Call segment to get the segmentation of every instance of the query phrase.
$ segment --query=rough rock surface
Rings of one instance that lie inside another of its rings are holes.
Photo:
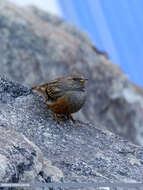
[[[1,170],[0,181],[23,182],[28,180],[34,182],[37,180],[46,183],[51,181],[68,182],[143,182],[143,148],[132,144],[118,136],[106,130],[102,130],[99,123],[94,124],[77,121],[74,125],[72,121],[66,120],[57,125],[51,113],[48,109],[42,96],[35,92],[32,92],[27,88],[17,83],[10,81],[5,78],[0,78],[0,160],[0,166]],[[122,190],[123,188],[119,187],[115,190]],[[143,189],[142,188],[133,188],[136,189]],[[89,188],[81,188],[88,190]]]
[[[47,181],[48,180],[59,181],[63,176],[62,171],[57,168],[58,167],[53,166],[49,160],[45,158],[39,148],[32,142],[28,140],[25,136],[20,133],[16,132],[9,124],[2,119],[3,120],[0,120],[0,170],[0,182],[15,183],[23,182],[26,183],[35,183],[40,182],[42,183]],[[13,114],[13,118],[15,121],[15,117]]]
[[[108,58],[94,47],[88,37],[82,32],[57,17],[36,9],[34,8],[20,8],[5,1],[0,1],[0,61],[0,73],[5,75],[14,80],[29,86],[43,83],[60,76],[76,71],[82,72],[85,76],[89,78],[88,87],[89,94],[87,103],[82,111],[75,115],[83,121],[90,121],[95,122],[97,119],[105,124],[106,128],[113,132],[125,137],[135,143],[143,145],[143,90],[130,82],[125,74],[117,66],[112,64]]]

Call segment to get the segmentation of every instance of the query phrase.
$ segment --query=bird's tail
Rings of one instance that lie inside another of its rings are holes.
[[[32,85],[31,90],[36,90],[38,91],[42,88],[40,86],[33,86]]]
[[[46,87],[44,85],[41,85],[37,86],[33,86],[32,85],[31,90],[36,90],[40,92],[41,93],[46,97]]]

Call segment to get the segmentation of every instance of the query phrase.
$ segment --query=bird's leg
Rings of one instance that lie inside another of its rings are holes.
[[[60,118],[58,117],[56,113],[54,113],[54,116],[57,124],[61,123],[60,122]]]
[[[71,114],[69,114],[68,117],[70,119],[74,122],[72,123],[75,123],[75,120]]]

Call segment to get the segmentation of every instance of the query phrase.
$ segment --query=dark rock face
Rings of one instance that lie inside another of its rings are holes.
[[[105,124],[106,128],[120,135],[137,144],[143,144],[143,119],[142,115],[143,109],[143,93],[141,88],[137,87],[130,82],[127,77],[117,66],[112,64],[108,58],[94,47],[86,35],[82,32],[76,29],[59,18],[34,8],[29,8],[21,9],[4,1],[0,3],[0,44],[1,42],[0,51],[0,58],[1,62],[0,67],[0,73],[5,74],[9,78],[29,86],[44,83],[57,77],[65,75],[74,71],[77,71],[84,74],[89,79],[88,86],[88,100],[83,110],[76,114],[76,117],[84,121],[89,121],[96,122],[97,119]]]
[[[7,102],[0,101],[0,130],[1,134],[0,139],[0,167],[2,168],[0,178],[0,182],[40,182],[47,183],[51,181],[68,182],[142,182],[143,178],[143,148],[136,146],[106,130],[102,131],[99,123],[94,124],[77,121],[74,125],[70,120],[61,121],[61,123],[57,125],[51,113],[48,109],[44,101],[44,98],[35,92],[30,92],[28,88],[2,78],[0,83],[1,89],[5,89],[0,92],[7,98]],[[21,89],[19,96],[13,97],[13,93],[19,89]],[[120,187],[116,189],[120,189],[125,189]]]
[[[30,91],[28,88],[21,85],[17,83],[12,83],[14,82],[8,81],[8,80],[5,76],[4,78],[0,78],[0,100],[2,103],[6,103],[13,100],[18,97],[20,96],[27,95],[31,92]]]

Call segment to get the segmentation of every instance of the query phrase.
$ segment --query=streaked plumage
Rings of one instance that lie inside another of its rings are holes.
[[[87,93],[87,91],[84,84],[87,79],[86,79],[82,76],[79,74],[72,74],[61,78],[57,78],[57,79],[45,84],[39,86],[35,86],[31,88],[41,92],[45,97],[46,99],[46,103],[51,110],[56,114],[60,114],[65,115],[71,118],[72,118],[71,113],[78,112],[83,105],[85,101]]]

